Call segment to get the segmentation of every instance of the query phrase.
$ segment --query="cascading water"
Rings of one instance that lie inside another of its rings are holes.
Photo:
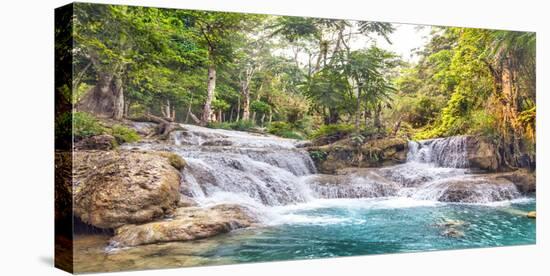
[[[342,175],[330,175],[316,174],[315,166],[307,151],[296,147],[298,141],[273,136],[226,130],[212,129],[189,125],[182,125],[185,130],[172,132],[171,136],[172,144],[148,143],[141,144],[142,148],[172,151],[182,156],[188,164],[183,173],[182,194],[192,197],[201,204],[213,204],[227,202],[252,205],[262,208],[266,206],[284,206],[309,202],[320,199],[355,198],[408,198],[413,200],[451,202],[482,203],[514,199],[521,196],[513,183],[480,175],[474,175],[469,171],[465,136],[461,136],[409,142],[407,163],[390,167],[357,169]]]
[[[192,198],[202,207],[226,203],[243,205],[256,214],[261,226],[235,230],[229,234],[187,242],[149,244],[113,252],[105,249],[106,241],[100,241],[93,251],[88,240],[76,241],[77,263],[90,270],[120,270],[119,265],[135,264],[135,269],[147,268],[148,263],[160,262],[164,266],[180,266],[184,264],[197,264],[237,263],[400,252],[410,252],[508,245],[531,244],[535,242],[535,220],[526,217],[527,212],[535,208],[534,199],[523,199],[513,183],[495,174],[476,174],[468,168],[466,138],[458,137],[410,142],[407,163],[379,168],[349,168],[334,175],[318,174],[308,153],[298,147],[298,141],[263,135],[182,125],[185,130],[171,133],[171,143],[153,141],[121,146],[132,149],[171,151],[181,156],[188,162],[182,172],[181,194]],[[451,204],[447,202],[474,203],[470,204]],[[152,125],[142,124],[144,131]],[[189,262],[190,255],[198,259]],[[137,261],[119,262],[120,259]]]
[[[433,139],[420,141],[409,141],[409,152],[406,160],[410,162],[431,163],[439,167],[463,168],[467,168],[469,164],[468,164],[466,144],[467,136],[453,136],[455,137]]]

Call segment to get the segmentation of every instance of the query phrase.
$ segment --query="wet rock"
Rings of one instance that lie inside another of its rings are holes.
[[[460,220],[445,219],[444,221],[438,224],[437,225],[441,227],[447,227],[447,228],[451,227],[455,228],[457,227],[461,227],[467,224],[465,223],[467,222]]]
[[[465,235],[463,231],[457,229],[451,228],[449,229],[443,230],[441,234],[444,236],[455,238],[463,238]]]
[[[372,170],[367,168],[346,168],[348,169],[339,170],[337,175],[320,174],[309,177],[305,179],[305,183],[321,198],[369,198],[395,196],[400,188],[398,184],[387,180],[376,173]]]
[[[440,235],[453,238],[461,238],[465,237],[464,230],[469,224],[464,221],[460,220],[447,219],[443,219],[442,222],[435,224],[435,226],[441,229]]]
[[[187,165],[187,162],[180,156],[176,154],[171,152],[166,152],[158,151],[154,153],[156,153],[163,157],[167,158],[171,165],[179,171],[183,170]]]
[[[447,179],[430,184],[432,189],[425,189],[437,194],[437,201],[450,202],[477,203],[483,203],[506,200],[510,200],[519,197],[520,194],[513,183],[505,179],[500,179],[490,176],[466,176],[464,177]]]
[[[182,194],[180,197],[180,199],[177,205],[177,207],[190,207],[197,206],[198,204],[194,199],[190,197]]]
[[[111,150],[116,147],[117,143],[115,137],[107,134],[92,136],[83,139],[77,142],[74,146],[75,150]]]
[[[536,213],[535,211],[531,211],[529,212],[528,212],[526,216],[529,218],[531,218],[535,219],[536,217]]]
[[[313,143],[310,141],[300,141],[295,144],[296,149],[297,148],[305,148],[313,146]]]
[[[201,146],[232,146],[233,144],[231,141],[227,140],[220,139],[218,140],[210,140],[202,143]]]
[[[497,150],[495,145],[485,137],[475,136],[467,136],[466,140],[467,158],[470,168],[475,168],[492,172],[499,170],[499,162]]]
[[[501,178],[506,179],[514,183],[519,191],[524,194],[530,194],[536,192],[536,176],[535,172],[525,169],[519,169],[514,171],[510,172],[503,173],[496,175],[496,178]]]
[[[322,153],[323,158],[315,159],[317,167],[320,172],[332,174],[341,169],[349,167],[376,167],[400,164],[406,162],[407,152],[407,147],[408,143],[405,139],[397,138],[381,138],[368,141],[359,148],[353,145],[351,139],[346,139],[340,140],[331,144],[318,147],[309,147],[308,152],[317,154]]]
[[[74,164],[73,170],[74,174],[73,194],[74,198],[74,214],[84,222],[100,228],[115,228],[130,223],[144,223],[171,213],[175,208],[179,199],[180,174],[170,163],[168,159],[155,153],[150,153],[130,151],[76,151],[73,158]]]
[[[230,204],[223,204],[208,208],[192,207],[182,208],[178,208],[173,219],[152,222],[139,225],[127,225],[120,227],[115,231],[115,235],[110,242],[113,247],[124,247],[163,242],[178,241],[187,241],[211,237],[220,234],[229,232],[236,229],[248,227],[257,222],[253,215],[246,207]]]

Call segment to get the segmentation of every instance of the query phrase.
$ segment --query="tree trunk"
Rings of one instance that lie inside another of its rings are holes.
[[[212,112],[211,108],[211,104],[214,99],[215,88],[216,84],[216,69],[214,64],[211,64],[208,68],[208,73],[207,92],[207,96],[205,104],[203,110],[201,125],[207,125],[211,120]]]
[[[339,118],[339,114],[337,109],[333,107],[329,107],[329,113],[328,124],[333,124],[337,123]]]
[[[122,80],[112,74],[100,73],[98,79],[98,81],[94,87],[88,91],[82,99],[77,105],[77,110],[91,113],[98,116],[113,118],[119,120],[123,118],[124,114],[124,96],[122,84]]]
[[[243,92],[242,90],[243,98],[243,112],[242,119],[245,120],[249,120],[250,118],[250,93],[248,84],[247,84],[243,86]]]
[[[130,114],[129,113],[130,101],[126,100],[124,104],[124,112],[123,116],[127,118],[127,116],[128,118]]]
[[[189,116],[192,110],[193,94],[194,96],[193,92],[191,95],[191,99],[190,99],[188,107],[186,116],[185,117],[185,123],[188,123]]]
[[[239,121],[240,119],[241,104],[240,97],[238,97],[238,104],[237,108],[236,121]]]
[[[165,113],[165,117],[171,119],[171,104],[169,99],[166,100]]]
[[[357,92],[356,112],[355,117],[355,130],[358,134],[360,131],[360,125],[361,109],[361,88],[358,87]]]
[[[374,126],[377,130],[378,133],[380,133],[382,127],[380,119],[381,105],[379,102],[375,107],[374,114]]]
[[[117,77],[114,81],[114,98],[113,111],[113,115],[112,117],[116,120],[120,120],[123,118],[124,114],[124,96],[122,84],[122,80],[118,79]]]

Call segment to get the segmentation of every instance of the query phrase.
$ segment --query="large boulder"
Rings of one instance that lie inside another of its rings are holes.
[[[520,194],[515,185],[510,181],[503,178],[499,178],[494,175],[482,176],[484,175],[475,175],[471,176],[466,176],[458,178],[452,178],[437,182],[431,185],[431,189],[427,193],[437,193],[437,201],[450,202],[477,203],[485,203],[506,200],[510,200],[519,197]]]
[[[466,141],[467,159],[469,163],[469,167],[483,170],[492,172],[500,170],[500,165],[497,148],[496,148],[495,144],[488,140],[487,138],[479,136],[467,136]]]
[[[387,166],[394,165],[406,162],[408,143],[406,139],[398,138],[388,137],[386,138],[375,139],[367,141],[362,145],[358,147],[354,145],[351,139],[347,138],[328,145],[308,147],[308,150],[315,162],[319,172],[332,174],[341,169],[349,167],[362,167],[360,168]]]
[[[73,169],[74,177],[73,182],[74,214],[84,222],[100,228],[115,228],[125,224],[138,223],[145,223],[164,216],[173,212],[180,198],[179,190],[180,184],[180,174],[171,164],[168,158],[159,154],[134,151],[75,151],[73,158]]]
[[[496,174],[496,178],[506,179],[514,183],[514,184],[521,193],[526,194],[531,194],[536,192],[536,176],[535,171],[531,171],[527,169],[519,169],[514,171]]]
[[[127,225],[117,228],[114,236],[110,242],[113,247],[124,247],[163,242],[184,241],[206,238],[231,231],[236,229],[248,227],[258,222],[249,210],[242,206],[230,204],[223,204],[208,208],[192,207],[178,208],[173,218],[137,225]]]

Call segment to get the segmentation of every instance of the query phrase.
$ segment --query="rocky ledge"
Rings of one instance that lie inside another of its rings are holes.
[[[490,202],[506,200],[510,200],[519,197],[519,195],[528,195],[535,192],[536,180],[534,172],[522,169],[510,172],[473,175],[466,175],[457,179],[449,179],[445,181],[435,183],[434,186],[442,186],[441,192],[438,200],[445,202],[454,202],[473,203]]]
[[[147,222],[173,213],[179,201],[180,173],[172,164],[170,158],[153,152],[125,151],[75,151],[73,157],[73,165],[74,177],[73,182],[74,214],[84,222],[99,228],[115,228],[126,224]]]
[[[346,138],[331,144],[320,146],[312,146],[307,148],[315,162],[319,172],[332,174],[341,169],[351,167],[377,167],[393,165],[406,162],[407,152],[407,147],[408,143],[406,139],[398,138],[385,138],[370,140],[360,146],[354,146],[350,138]]]
[[[84,223],[98,228],[113,229],[115,234],[111,239],[111,246],[124,247],[161,242],[178,241],[186,241],[205,238],[240,228],[249,227],[257,222],[251,211],[244,206],[224,204],[205,208],[199,207],[193,199],[179,192],[186,189],[186,183],[181,181],[181,172],[186,165],[185,161],[176,154],[166,152],[130,150],[100,151],[91,150],[89,151],[75,151],[73,157],[73,185],[67,187],[68,191],[72,190],[74,215]]]
[[[117,228],[114,236],[110,241],[111,246],[116,247],[125,247],[162,242],[181,241],[185,241],[206,238],[231,231],[237,229],[251,226],[258,221],[247,208],[242,206],[229,204],[223,204],[207,208],[194,207],[178,208],[172,218],[138,225],[127,225]]]

